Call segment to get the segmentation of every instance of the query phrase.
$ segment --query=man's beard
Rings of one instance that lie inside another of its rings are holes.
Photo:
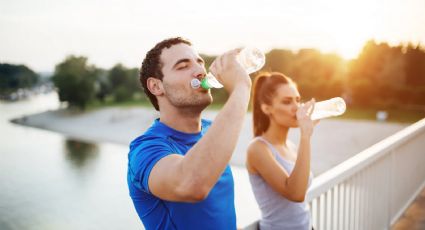
[[[174,85],[168,84],[164,82],[163,87],[164,85],[165,94],[171,104],[176,107],[183,109],[188,110],[195,112],[199,112],[203,111],[206,107],[212,103],[212,97],[210,92],[201,93],[197,92],[188,95],[185,91],[186,89],[183,87],[179,87]]]

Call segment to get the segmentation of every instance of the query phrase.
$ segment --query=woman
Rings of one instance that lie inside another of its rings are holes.
[[[253,87],[253,114],[254,138],[247,149],[247,167],[252,188],[256,199],[262,213],[262,218],[259,223],[260,230],[277,229],[293,229],[302,230],[311,229],[310,216],[308,206],[304,201],[307,189],[312,179],[312,175],[310,171],[310,140],[316,121],[312,121],[310,117],[314,107],[314,98],[305,104],[300,104],[300,95],[294,82],[289,78],[280,73],[265,73],[256,78]],[[289,128],[299,127],[301,133],[298,148],[287,139]]]

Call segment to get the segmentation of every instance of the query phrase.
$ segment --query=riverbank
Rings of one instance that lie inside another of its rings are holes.
[[[155,110],[141,107],[135,108],[124,108],[110,107],[83,113],[71,112],[63,109],[24,116],[14,119],[13,122],[21,125],[39,128],[61,133],[71,139],[74,139],[91,142],[111,142],[127,146],[135,138],[144,132],[151,124],[154,119],[159,116]],[[347,159],[359,152],[407,126],[407,124],[376,122],[371,121],[328,119],[321,121],[315,130],[312,141],[312,171],[316,176]],[[245,123],[233,156],[231,160],[231,165],[243,166],[245,161],[245,155],[246,147],[252,138],[252,116],[249,112],[245,119]],[[213,120],[219,111],[208,110],[203,113],[203,117],[209,119]],[[292,129],[289,134],[289,139],[298,144],[298,129]]]

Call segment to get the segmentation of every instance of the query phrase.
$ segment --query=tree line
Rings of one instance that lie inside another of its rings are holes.
[[[414,46],[410,44],[406,45],[391,46],[386,43],[377,43],[372,40],[367,42],[357,58],[347,62],[335,54],[323,54],[313,49],[303,49],[295,53],[288,50],[273,50],[266,54],[266,64],[263,70],[268,71],[279,71],[291,77],[297,82],[302,96],[306,99],[313,97],[320,100],[337,96],[343,96],[350,104],[355,106],[387,109],[414,106],[425,106],[425,50],[419,45]]]
[[[322,53],[315,49],[302,49],[296,52],[283,49],[274,49],[266,53],[266,64],[259,72],[252,74],[253,79],[261,71],[276,71],[281,72],[290,77],[296,82],[304,101],[314,97],[317,101],[337,96],[342,96],[353,106],[384,109],[414,106],[423,108],[425,104],[425,50],[419,45],[405,45],[391,46],[386,43],[378,43],[372,40],[366,43],[357,58],[350,61],[346,61],[336,54]],[[88,63],[88,58],[79,56],[69,56],[56,66],[52,79],[58,90],[60,100],[68,102],[70,106],[74,106],[84,109],[88,103],[95,101],[104,102],[110,100],[117,102],[122,102],[132,100],[147,100],[141,89],[138,74],[138,68],[130,68],[117,64],[109,70],[102,69]],[[15,87],[25,86],[37,78],[32,71],[23,66],[19,67],[24,74],[5,74],[3,63],[0,67],[0,88],[9,85]],[[228,95],[224,90],[212,90],[214,102],[219,104],[224,103]],[[207,69],[216,56],[201,55],[205,59]]]

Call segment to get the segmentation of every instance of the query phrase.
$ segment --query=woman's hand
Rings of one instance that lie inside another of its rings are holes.
[[[314,109],[315,100],[314,98],[304,104],[301,104],[298,109],[296,113],[296,115],[301,133],[301,137],[311,137],[313,130],[314,126],[319,122],[319,120],[315,120],[315,121],[311,120],[311,115]]]

